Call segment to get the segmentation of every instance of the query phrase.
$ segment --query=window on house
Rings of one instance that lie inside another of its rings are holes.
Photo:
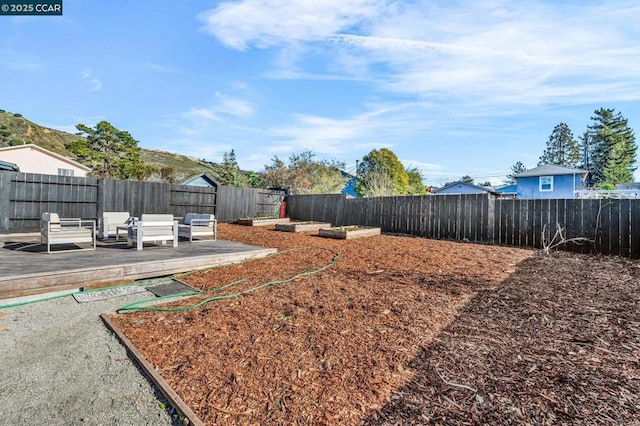
[[[58,175],[63,176],[74,176],[74,170],[72,169],[68,169],[58,168]]]
[[[544,192],[553,191],[553,176],[541,176],[539,179],[539,190],[540,192]]]

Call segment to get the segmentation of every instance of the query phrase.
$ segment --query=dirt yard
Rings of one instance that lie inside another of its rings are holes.
[[[212,290],[235,281],[235,285],[169,305],[180,308],[220,294],[230,295],[270,283],[242,296],[208,302],[194,309],[174,312],[143,311],[115,316],[116,322],[190,407],[207,424],[305,425],[452,424],[640,424],[640,265],[637,261],[561,253],[543,256],[533,251],[394,236],[380,236],[346,241],[233,225],[221,224],[219,238],[278,248],[281,253],[268,258],[186,275],[181,280],[201,290]]]

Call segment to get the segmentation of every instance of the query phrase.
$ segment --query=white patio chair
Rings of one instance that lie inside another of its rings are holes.
[[[99,234],[103,240],[108,240],[109,237],[115,235],[117,242],[118,230],[125,230],[131,218],[129,212],[108,212],[104,211],[102,216],[99,227],[100,231]]]
[[[194,242],[194,237],[211,237],[214,242],[217,238],[217,221],[213,214],[205,214],[187,213],[184,218],[184,224],[179,224],[179,236],[187,239],[191,242]],[[196,242],[201,241],[211,241],[207,238],[205,239],[201,239],[195,240]]]
[[[62,218],[56,213],[44,212],[41,218],[41,243],[47,245],[47,253],[53,253],[51,249],[51,245],[73,245],[87,243],[92,245],[88,248],[79,248],[64,250],[67,251],[90,250],[95,250],[96,246],[96,225],[94,220],[83,220],[79,218]]]
[[[156,242],[161,241],[162,245],[166,245],[167,241],[173,241],[173,247],[178,247],[178,223],[171,214],[142,214],[139,220],[132,222],[128,228],[127,237],[127,244],[130,248],[135,244],[137,250],[142,250],[144,242]]]

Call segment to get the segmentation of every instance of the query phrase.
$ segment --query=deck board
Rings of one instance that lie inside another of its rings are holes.
[[[76,288],[95,288],[132,282],[136,280],[158,277],[262,257],[275,253],[276,249],[255,246],[222,240],[191,243],[182,240],[175,249],[170,245],[145,245],[144,249],[139,251],[127,247],[126,243],[104,242],[99,241],[96,250],[72,251],[47,254],[34,238],[19,237],[3,237],[0,241],[0,299],[4,299]]]

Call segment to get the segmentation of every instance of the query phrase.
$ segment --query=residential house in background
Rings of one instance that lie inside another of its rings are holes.
[[[61,155],[53,152],[34,144],[20,145],[0,148],[0,161],[14,163],[19,168],[21,172],[28,173],[69,176],[84,177],[92,170],[82,164]]]
[[[2,161],[0,161],[0,170],[10,171],[14,171],[18,172],[20,171],[18,166],[16,164],[8,162]]]
[[[490,187],[481,186],[461,181],[457,181],[446,185],[440,188],[433,189],[432,194],[435,195],[450,195],[473,194],[486,194],[490,196],[499,196],[500,194]]]
[[[502,193],[503,198],[516,198],[517,192],[517,185],[515,184],[508,184],[506,185],[498,186],[494,188],[497,193],[498,191],[501,195]]]
[[[551,164],[546,164],[520,173],[513,176],[516,181],[516,190],[517,198],[522,199],[552,199],[575,198],[575,192],[583,187],[588,170],[570,168]]]
[[[208,187],[217,189],[219,185],[217,181],[216,181],[210,176],[206,173],[202,173],[191,177],[182,182],[181,184],[191,186]]]
[[[348,197],[353,198],[357,197],[356,186],[356,176],[347,171],[341,170],[342,177],[347,179],[347,181],[344,188],[342,189],[341,194],[345,195]]]

